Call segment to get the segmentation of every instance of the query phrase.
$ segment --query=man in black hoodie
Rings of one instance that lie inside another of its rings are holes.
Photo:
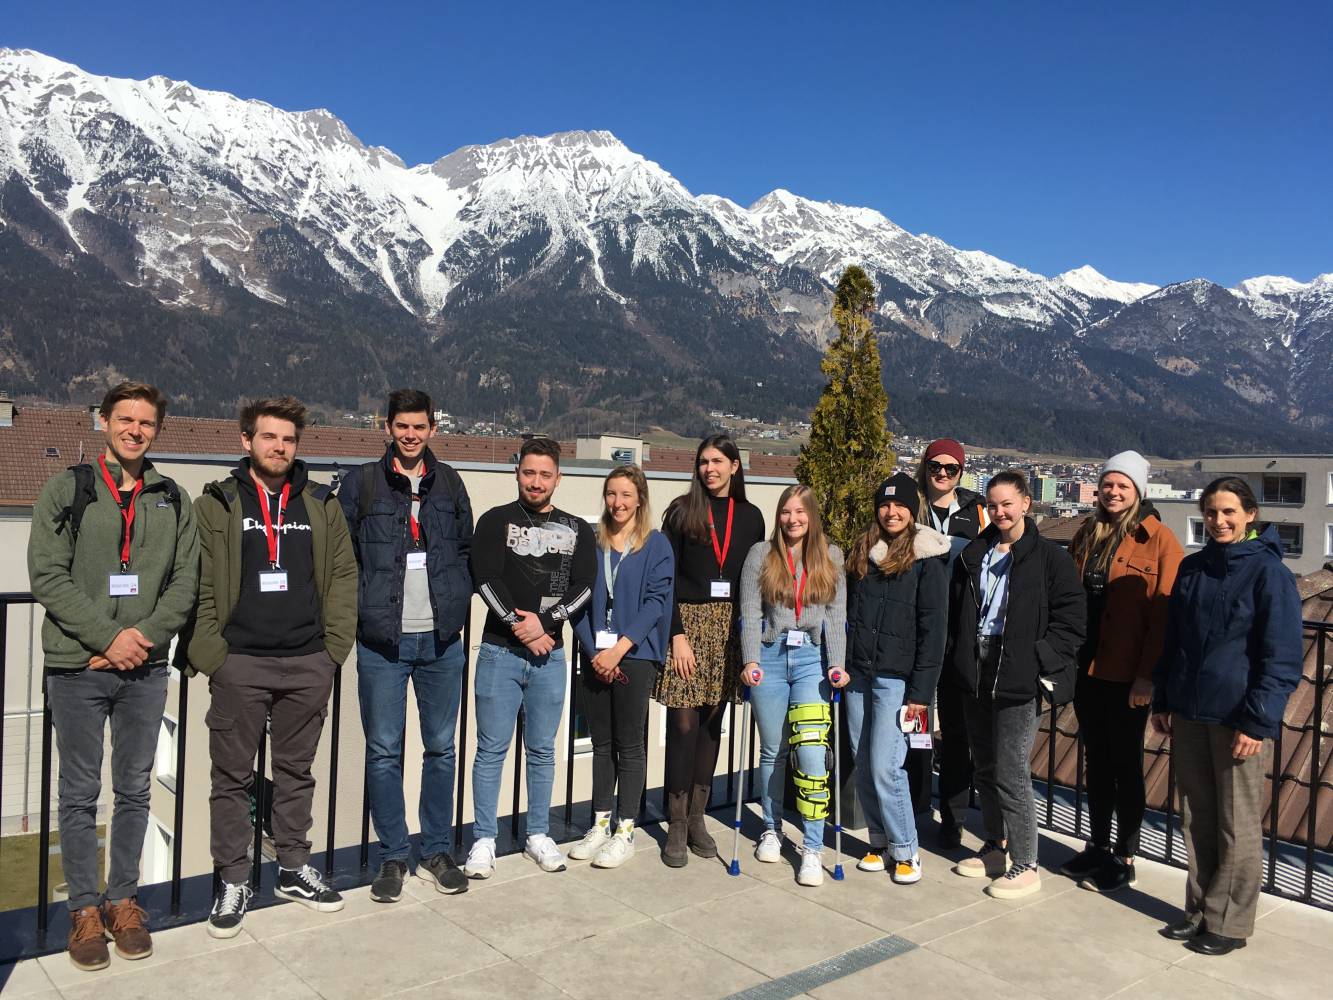
[[[221,883],[207,927],[212,937],[229,938],[239,933],[251,894],[247,848],[253,837],[250,794],[254,760],[266,723],[271,737],[272,827],[280,867],[274,894],[325,912],[342,909],[343,900],[308,862],[314,781],[311,771],[336,670],[350,652],[356,625],[356,561],[343,514],[329,487],[311,482],[296,455],[307,412],[300,402],[289,397],[251,402],[240,413],[241,443],[246,455],[228,478],[208,485],[196,507],[201,537],[201,582],[196,624],[189,646],[190,667],[209,676],[211,702],[207,715],[212,765],[210,807],[211,848]]]

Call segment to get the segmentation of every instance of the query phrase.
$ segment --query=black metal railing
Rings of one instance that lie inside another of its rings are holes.
[[[1309,721],[1283,722],[1275,739],[1269,772],[1269,805],[1265,823],[1265,891],[1326,909],[1333,909],[1333,856],[1328,855],[1330,845],[1319,842],[1319,818],[1324,790],[1323,768],[1327,754],[1324,741],[1324,715],[1331,675],[1327,657],[1333,622],[1303,622],[1303,647],[1308,651],[1304,663],[1313,662],[1313,670],[1306,666],[1294,698],[1303,705],[1302,686],[1311,687]],[[1072,709],[1052,711],[1048,705],[1039,731],[1047,736],[1045,773],[1034,770],[1034,778],[1044,785],[1044,810],[1040,810],[1039,821],[1043,828],[1084,837],[1085,754]],[[1145,764],[1165,756],[1167,772],[1162,808],[1150,810],[1150,818],[1163,825],[1162,848],[1154,849],[1146,837],[1139,850],[1144,856],[1184,869],[1188,861],[1177,848],[1177,835],[1181,836],[1176,799],[1176,773],[1168,738],[1145,753]],[[1291,782],[1308,787],[1302,831],[1290,830],[1288,839],[1282,839],[1281,815],[1283,787]],[[1284,741],[1309,733],[1309,757],[1304,776],[1287,769]],[[1075,742],[1075,768],[1072,786],[1057,779],[1059,744],[1067,748],[1071,739]],[[1072,822],[1064,817],[1072,811]]]

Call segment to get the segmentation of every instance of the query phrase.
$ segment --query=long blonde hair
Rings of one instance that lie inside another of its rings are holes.
[[[638,495],[639,503],[626,552],[636,552],[644,545],[652,530],[652,521],[646,476],[637,465],[627,464],[615,468],[605,477],[602,491],[604,508],[595,530],[598,545],[604,548],[608,547],[613,524],[605,499],[606,490],[612,480],[618,478],[628,479],[634,486]]]
[[[1135,491],[1136,501],[1118,516],[1111,515],[1103,508],[1099,491],[1093,514],[1087,517],[1076,533],[1070,544],[1070,553],[1081,573],[1092,563],[1103,572],[1108,572],[1114,554],[1126,537],[1137,529],[1142,520],[1143,498],[1138,496],[1137,487]]]
[[[915,560],[915,538],[918,528],[916,522],[907,522],[906,528],[896,536],[891,536],[881,527],[877,516],[854,543],[846,560],[845,567],[847,572],[858,579],[864,579],[869,573],[871,565],[871,550],[882,540],[888,548],[883,559],[874,564],[885,576],[893,577],[910,570]]]
[[[787,559],[786,545],[780,522],[780,512],[792,498],[799,499],[807,515],[808,525],[802,548],[802,561],[806,580],[803,603],[811,605],[826,604],[833,600],[837,586],[837,575],[841,570],[831,558],[823,530],[818,497],[811,488],[802,484],[794,484],[783,491],[779,499],[770,544],[761,569],[759,583],[762,600],[766,605],[795,607],[795,585]]]

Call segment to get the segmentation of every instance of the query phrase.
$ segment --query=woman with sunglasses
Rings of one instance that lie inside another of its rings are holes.
[[[665,771],[669,825],[661,860],[669,867],[684,867],[690,851],[702,858],[717,857],[717,848],[704,819],[718,756],[725,703],[735,700],[741,664],[736,615],[740,577],[747,552],[764,537],[764,519],[759,509],[747,501],[739,449],[727,434],[706,437],[697,448],[693,478],[688,492],[671,502],[664,517],[663,530],[675,557],[675,601],[667,663],[656,682],[653,697],[668,708]]]
[[[1260,509],[1250,486],[1241,478],[1223,477],[1206,486],[1199,503],[1208,540],[1203,549],[1182,560],[1170,601],[1162,654],[1154,669],[1151,723],[1157,733],[1169,736],[1188,849],[1185,918],[1161,929],[1162,934],[1203,955],[1218,956],[1244,947],[1254,928],[1262,875],[1262,823],[1268,803],[1265,781],[1272,755],[1270,742],[1282,725],[1287,700],[1302,677],[1303,650],[1300,596],[1291,573],[1283,563],[1283,547],[1275,527],[1255,528]]]
[[[593,826],[567,854],[573,860],[591,859],[593,867],[617,868],[632,856],[635,823],[644,790],[646,760],[643,740],[650,694],[665,658],[671,623],[674,560],[670,544],[662,533],[652,528],[646,476],[636,465],[616,467],[603,481],[604,510],[596,528],[598,557],[597,578],[588,612],[573,627],[592,668],[581,670],[580,704],[590,727],[593,749]],[[613,805],[617,822],[612,827]]]
[[[741,636],[744,661],[742,680],[750,689],[760,742],[758,779],[765,828],[754,853],[760,862],[777,863],[782,855],[781,816],[784,795],[787,748],[781,745],[790,730],[797,807],[803,822],[803,841],[797,883],[812,887],[823,883],[822,853],[824,828],[830,799],[827,757],[832,743],[828,686],[844,687],[849,679],[843,663],[846,645],[846,594],[841,551],[824,538],[817,497],[809,487],[797,483],[785,489],[780,498],[772,537],[750,548],[741,578]]]
[[[978,494],[959,485],[965,465],[965,450],[955,439],[937,439],[925,449],[915,477],[923,501],[916,519],[918,524],[933,528],[950,539],[947,569],[951,569],[954,557],[988,525],[984,501]],[[972,781],[972,763],[963,714],[962,688],[953,672],[945,668],[936,690],[937,720],[941,743],[938,749],[940,824],[936,843],[945,850],[961,845],[962,819]],[[922,808],[927,808],[934,750],[909,750],[906,767],[913,785],[913,801],[927,800]]]

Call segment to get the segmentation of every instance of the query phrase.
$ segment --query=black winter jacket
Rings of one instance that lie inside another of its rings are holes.
[[[910,571],[889,578],[873,563],[866,577],[849,579],[847,620],[849,632],[847,665],[850,671],[905,679],[904,703],[930,705],[939,676],[947,639],[948,582],[944,560],[950,550],[948,539],[933,528],[918,526],[915,541],[915,559]]]
[[[348,524],[359,567],[358,639],[369,645],[396,647],[401,637],[406,554],[412,545],[409,517],[411,502],[409,479],[394,469],[392,444],[379,461],[368,464],[374,468],[374,493],[368,505],[362,501],[360,468],[352,470],[340,480],[339,499]],[[473,588],[469,565],[474,523],[468,494],[456,470],[437,460],[428,447],[424,453],[425,470],[420,486],[419,528],[426,547],[430,594],[438,637],[448,640],[462,630]],[[362,506],[367,508],[366,517],[361,516]]]
[[[1000,699],[1023,701],[1034,699],[1043,687],[1041,680],[1048,681],[1047,695],[1058,705],[1071,699],[1076,672],[1076,654],[1084,638],[1086,623],[1086,596],[1071,557],[1060,546],[1040,536],[1034,521],[1028,518],[1023,534],[1013,547],[999,669],[992,695]],[[992,525],[966,547],[954,563],[950,587],[949,648],[945,658],[965,690],[975,696],[978,692],[977,636],[981,599],[980,568],[986,552],[999,540],[999,529]]]
[[[960,487],[955,492],[957,507],[948,519],[946,535],[974,541],[989,523],[985,514],[985,499],[973,491]],[[922,501],[922,517],[919,522],[934,527],[938,527],[934,522],[933,514],[923,496]]]

